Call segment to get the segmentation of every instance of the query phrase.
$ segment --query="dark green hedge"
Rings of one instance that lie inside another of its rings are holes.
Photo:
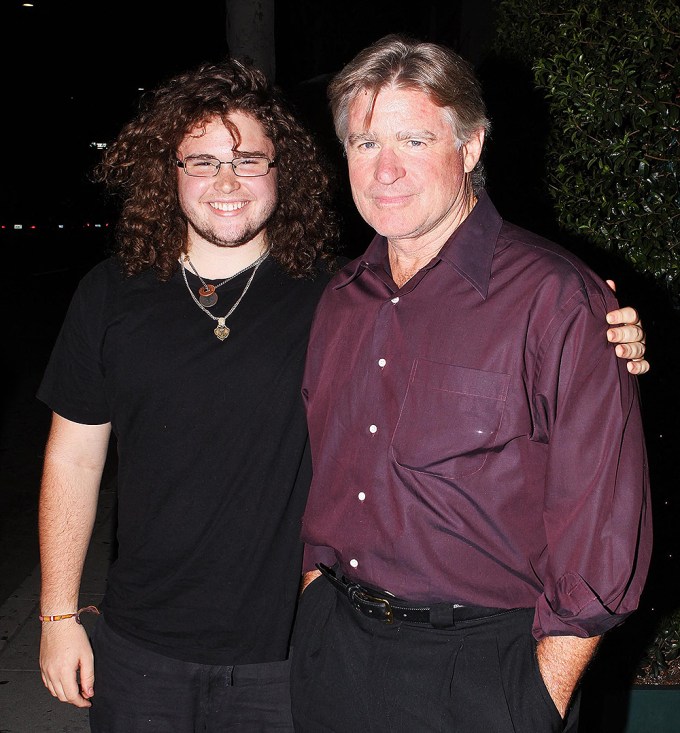
[[[680,9],[677,0],[625,0],[615,3],[602,0],[571,2],[564,0],[499,0],[494,52],[520,59],[532,68],[536,85],[543,91],[550,108],[551,129],[547,152],[548,183],[561,227],[611,251],[618,252],[639,271],[649,273],[668,287],[676,302],[680,302],[680,195],[678,171],[680,148]]]

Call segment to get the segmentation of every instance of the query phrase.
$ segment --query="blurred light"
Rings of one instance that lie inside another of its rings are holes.
[[[92,223],[94,222],[82,222],[78,224],[71,225],[62,223],[54,224],[50,223],[46,224],[42,223],[34,224],[16,224],[10,225],[4,224],[0,224],[0,231],[10,229],[26,231],[31,231],[40,229],[42,232],[54,230],[54,228],[62,230],[79,226],[89,229],[102,229],[111,227],[110,222]],[[0,733],[4,730],[0,727]]]
[[[91,142],[89,146],[99,150],[106,149],[107,147],[107,143],[105,142]]]

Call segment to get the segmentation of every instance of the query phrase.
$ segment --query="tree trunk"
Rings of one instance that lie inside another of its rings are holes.
[[[252,63],[264,72],[270,81],[275,81],[275,11],[274,0],[226,0],[227,18],[226,29],[228,46],[231,56]]]

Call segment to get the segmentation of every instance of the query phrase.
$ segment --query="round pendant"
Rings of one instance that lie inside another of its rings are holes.
[[[217,303],[218,299],[218,294],[214,293],[208,297],[201,295],[199,297],[199,302],[205,307],[209,308],[213,306]]]
[[[212,284],[206,284],[200,288],[198,292],[199,296],[199,300],[202,305],[209,308],[215,305],[218,301],[218,297],[215,288]]]

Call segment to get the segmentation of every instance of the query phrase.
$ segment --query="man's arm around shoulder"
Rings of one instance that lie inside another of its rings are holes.
[[[84,562],[93,528],[101,478],[106,458],[111,427],[109,423],[100,425],[86,425],[73,422],[54,414],[45,453],[39,508],[39,525],[42,585],[41,590],[41,614],[46,615],[68,614],[77,611],[80,584]],[[42,623],[40,665],[43,682],[54,697],[79,707],[89,707],[94,691],[94,664],[92,651],[84,628],[73,618]]]

